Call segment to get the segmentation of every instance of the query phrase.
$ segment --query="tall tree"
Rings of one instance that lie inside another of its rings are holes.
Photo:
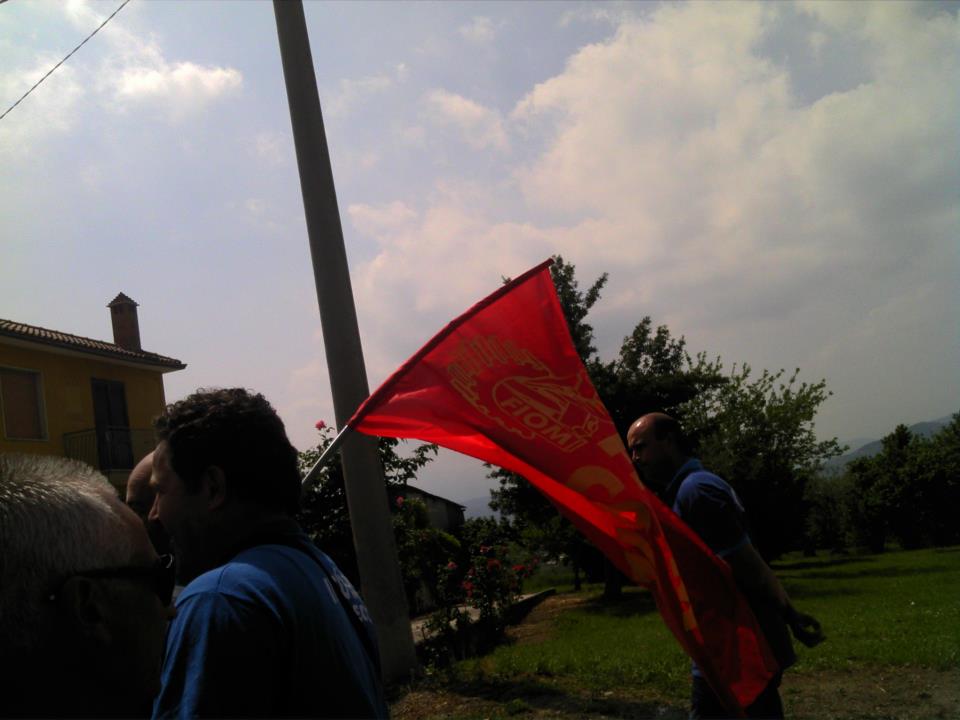
[[[852,528],[855,543],[867,546],[872,552],[881,552],[887,540],[894,539],[904,548],[951,544],[960,541],[960,527],[956,521],[955,510],[960,502],[960,412],[948,424],[929,440],[913,435],[905,425],[899,425],[881,441],[882,450],[873,457],[859,459],[848,466],[847,475],[855,489],[852,505],[855,519]]]
[[[960,412],[953,415],[951,422],[931,438],[929,442],[922,443],[921,450],[915,462],[915,471],[922,480],[925,506],[929,509],[925,519],[932,544],[942,546],[960,543],[960,525],[957,521],[956,510],[960,505]]]
[[[807,483],[817,475],[824,461],[843,452],[836,440],[818,441],[814,429],[814,420],[817,410],[830,394],[824,381],[814,383],[798,382],[799,369],[784,381],[784,370],[773,373],[765,370],[756,378],[748,365],[733,368],[727,383],[718,384],[695,396],[680,409],[680,416],[705,466],[728,481],[735,489],[745,505],[754,543],[767,559],[774,559],[787,550],[802,547],[806,528],[804,496]]]

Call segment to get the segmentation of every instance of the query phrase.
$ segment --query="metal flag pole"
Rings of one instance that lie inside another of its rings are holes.
[[[353,431],[350,426],[346,424],[306,474],[302,480],[302,488],[301,492],[304,493],[316,483],[320,473],[327,461],[333,457],[334,453],[338,451],[342,443],[348,436],[348,431]]]

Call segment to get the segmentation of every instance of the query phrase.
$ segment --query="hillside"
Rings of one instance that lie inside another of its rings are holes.
[[[849,452],[828,461],[824,464],[825,469],[838,471],[843,469],[847,464],[857,459],[865,457],[871,457],[879,453],[882,449],[882,441],[878,439],[865,442]],[[939,419],[917,423],[908,427],[912,434],[924,437],[929,437],[935,434],[952,420],[950,415]]]

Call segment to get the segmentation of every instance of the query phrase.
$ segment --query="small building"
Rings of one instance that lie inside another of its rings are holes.
[[[120,491],[132,467],[155,446],[152,421],[165,407],[163,374],[186,368],[181,361],[141,349],[136,303],[121,292],[109,304],[114,340],[110,343],[0,318],[0,451],[62,456],[81,460],[101,470]]]
[[[393,494],[397,496],[404,496],[408,499],[416,499],[420,501],[426,506],[428,519],[430,526],[447,532],[451,532],[464,524],[465,507],[446,498],[428,492],[414,486],[406,485],[400,489],[394,489]]]

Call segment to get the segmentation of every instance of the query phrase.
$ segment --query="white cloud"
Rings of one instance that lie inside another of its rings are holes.
[[[114,97],[118,107],[126,109],[137,103],[148,102],[160,105],[170,119],[179,120],[202,109],[209,103],[239,90],[242,85],[242,76],[240,72],[232,68],[198,66],[190,61],[171,64],[163,63],[158,65],[126,67],[115,82]]]
[[[425,99],[430,119],[439,125],[451,125],[457,128],[468,145],[478,151],[490,147],[499,150],[507,150],[509,146],[508,138],[499,112],[486,107],[474,101],[457,94],[438,89],[428,93]]]
[[[286,164],[293,155],[294,151],[289,135],[276,132],[260,132],[255,136],[252,148],[256,156],[271,165],[276,166]]]
[[[268,208],[268,202],[262,198],[248,198],[244,203],[245,210],[255,216],[262,216]]]
[[[623,3],[609,4],[587,3],[575,6],[561,15],[558,21],[559,27],[566,27],[578,23],[601,24],[615,26],[635,16],[633,10],[637,3]]]
[[[955,241],[960,211],[957,204],[960,97],[944,89],[955,85],[960,57],[956,15],[921,17],[912,7],[883,4],[846,6],[827,22],[813,18],[815,45],[855,40],[868,76],[856,86],[804,102],[791,91],[790,67],[761,53],[764,38],[788,18],[789,7],[772,4],[667,4],[641,19],[623,19],[609,40],[585,47],[570,57],[563,72],[531,89],[515,107],[510,121],[544,143],[544,151],[526,164],[512,166],[499,186],[438,185],[417,215],[368,231],[380,242],[378,255],[357,272],[357,287],[376,362],[388,367],[392,348],[413,349],[411,324],[422,327],[421,342],[455,313],[493,288],[499,275],[519,272],[556,251],[576,263],[583,283],[608,270],[612,276],[594,323],[613,346],[644,313],[688,336],[691,346],[770,368],[800,364],[809,377],[831,376],[833,368],[818,348],[829,347],[852,368],[863,367],[856,389],[881,388],[891,368],[871,356],[880,347],[892,358],[908,354],[895,329],[913,325],[925,331],[909,335],[910,349],[927,344],[940,359],[949,355],[924,298],[943,297],[943,287],[956,287]],[[438,89],[426,98],[434,122],[456,127],[475,149],[508,147],[501,115],[467,98]],[[850,331],[871,311],[869,328],[885,337],[869,344]],[[931,385],[951,383],[945,362],[925,365]],[[838,62],[836,54],[824,53],[813,62]]]
[[[380,207],[363,204],[353,204],[348,207],[348,214],[354,227],[361,233],[374,237],[381,235],[386,232],[393,232],[399,229],[410,225],[417,217],[417,213],[403,202],[395,201],[389,204]]]
[[[102,97],[107,108],[119,112],[128,112],[145,106],[174,122],[178,122],[205,109],[211,103],[234,94],[243,86],[243,76],[236,68],[200,64],[187,60],[172,61],[166,58],[158,39],[128,30],[130,9],[126,8],[97,34],[98,41],[109,48],[96,68],[92,85]],[[107,17],[86,0],[71,0],[62,6],[64,17],[75,27],[89,32],[99,26]]]
[[[475,16],[470,22],[459,27],[458,31],[461,36],[468,41],[475,44],[490,44],[495,38],[495,31],[493,22],[490,18],[481,16]]]
[[[372,96],[384,91],[393,85],[393,79],[386,75],[378,75],[354,79],[341,79],[339,85],[337,93],[325,104],[331,116],[340,116],[348,114],[354,107]]]
[[[10,111],[0,124],[0,152],[4,157],[25,156],[37,141],[46,136],[67,133],[76,123],[78,106],[86,93],[73,68],[62,65],[18,105]],[[7,103],[0,111],[5,111],[53,67],[61,59],[45,54],[37,57],[31,67],[14,67],[5,72],[0,69],[0,102]]]
[[[409,68],[402,62],[393,67],[391,72],[365,76],[357,79],[343,78],[339,82],[337,91],[328,100],[324,100],[324,107],[331,117],[342,117],[347,115],[357,107],[386,92],[397,85],[406,82],[409,77]]]
[[[424,147],[426,139],[426,131],[424,127],[419,125],[415,125],[402,128],[398,132],[399,139],[405,145],[416,147]]]

